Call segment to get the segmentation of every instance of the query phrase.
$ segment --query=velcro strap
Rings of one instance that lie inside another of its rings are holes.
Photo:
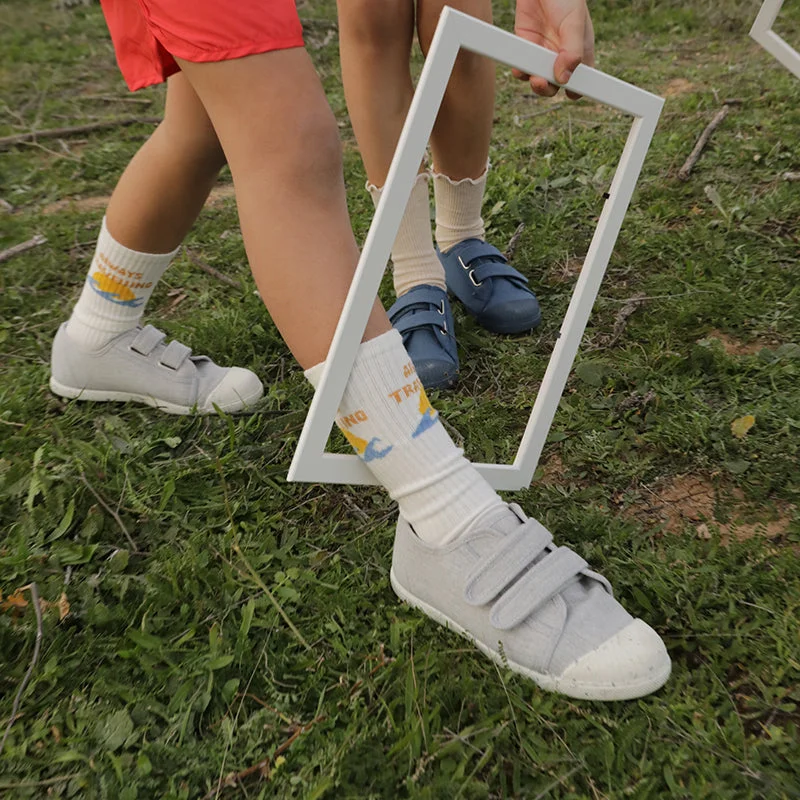
[[[421,328],[428,326],[434,326],[446,331],[445,316],[435,311],[426,311],[407,315],[393,323],[394,327],[402,334]]]
[[[454,256],[461,259],[462,265],[469,266],[476,258],[485,257],[490,258],[495,261],[505,263],[507,260],[497,248],[486,242],[478,240],[474,240],[461,246],[457,246],[446,254],[448,256]]]
[[[552,541],[552,535],[537,520],[529,519],[515,532],[504,539],[501,546],[487,559],[481,562],[468,576],[463,596],[469,605],[479,606],[488,603],[503,591],[518,575],[529,567],[533,562]]]
[[[161,343],[166,338],[166,334],[150,325],[147,325],[140,331],[129,347],[136,352],[146,357],[150,355],[157,345]]]
[[[399,312],[403,312],[417,307],[423,310],[427,304],[441,311],[445,298],[444,292],[435,289],[426,287],[418,287],[399,297],[389,310],[389,318],[394,318]]]
[[[177,341],[171,341],[167,346],[159,359],[159,363],[166,367],[177,371],[191,354],[191,348]]]
[[[500,277],[516,280],[524,284],[528,283],[527,279],[515,269],[506,263],[492,262],[487,261],[474,267],[473,271],[473,277],[477,282],[481,282],[489,278]]]
[[[530,569],[519,581],[494,604],[490,616],[492,626],[501,630],[507,630],[514,627],[540,608],[558,593],[587,567],[587,562],[573,551],[566,547],[559,547],[547,555]]]

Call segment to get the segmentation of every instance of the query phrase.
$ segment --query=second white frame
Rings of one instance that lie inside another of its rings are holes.
[[[749,35],[797,77],[800,78],[800,54],[788,44],[785,40],[772,30],[774,24],[783,4],[783,0],[765,0],[754,22]]]

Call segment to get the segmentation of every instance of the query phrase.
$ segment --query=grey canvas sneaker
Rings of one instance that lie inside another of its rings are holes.
[[[656,632],[639,619],[635,619],[613,598],[610,584],[602,576],[589,570],[585,561],[567,547],[554,547],[551,534],[536,520],[527,518],[517,505],[490,509],[461,537],[447,545],[433,548],[422,541],[403,518],[398,520],[391,572],[391,583],[398,596],[436,621],[472,640],[479,649],[495,661],[533,680],[543,688],[581,699],[622,700],[644,696],[663,686],[670,674],[671,663],[664,644]]]
[[[99,401],[132,401],[149,405],[171,414],[216,414],[215,406],[227,413],[241,412],[256,403],[263,396],[263,386],[254,372],[238,367],[222,368],[205,356],[193,356],[191,349],[177,341],[165,342],[166,334],[149,325],[120,334],[100,350],[88,351],[69,338],[66,321],[59,328],[52,347],[50,389],[56,394],[66,398]]]

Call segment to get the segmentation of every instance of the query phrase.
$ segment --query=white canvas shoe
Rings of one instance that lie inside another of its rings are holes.
[[[609,581],[588,569],[586,562],[567,547],[554,547],[551,534],[536,520],[527,518],[517,505],[488,510],[464,535],[443,547],[433,547],[422,541],[404,519],[398,520],[391,572],[391,583],[398,596],[436,621],[472,640],[480,650],[497,662],[529,678],[543,688],[577,698],[611,701],[642,697],[663,686],[671,673],[671,662],[661,638],[652,628],[629,614],[613,597]]]
[[[249,370],[237,367],[222,368],[205,356],[193,356],[190,348],[176,341],[165,343],[166,334],[149,325],[122,333],[98,351],[86,350],[69,338],[65,322],[58,330],[52,347],[50,389],[56,394],[66,398],[97,401],[131,401],[149,405],[170,414],[215,414],[217,409],[227,413],[237,413],[252,407],[263,395],[263,387],[257,376]]]

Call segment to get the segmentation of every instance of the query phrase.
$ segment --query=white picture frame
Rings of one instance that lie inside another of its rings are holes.
[[[288,473],[289,481],[365,485],[377,482],[358,456],[327,453],[325,448],[412,188],[458,53],[461,47],[554,83],[555,53],[491,25],[447,7],[442,12],[355,274]],[[516,490],[530,485],[603,277],[647,153],[664,103],[662,98],[589,67],[580,64],[566,85],[570,90],[633,116],[633,123],[613,179],[513,464],[474,463],[477,469],[495,489]]]
[[[800,54],[788,44],[785,40],[772,30],[774,24],[783,4],[783,0],[765,0],[751,28],[750,35],[757,43],[794,74],[796,77],[800,78]]]

